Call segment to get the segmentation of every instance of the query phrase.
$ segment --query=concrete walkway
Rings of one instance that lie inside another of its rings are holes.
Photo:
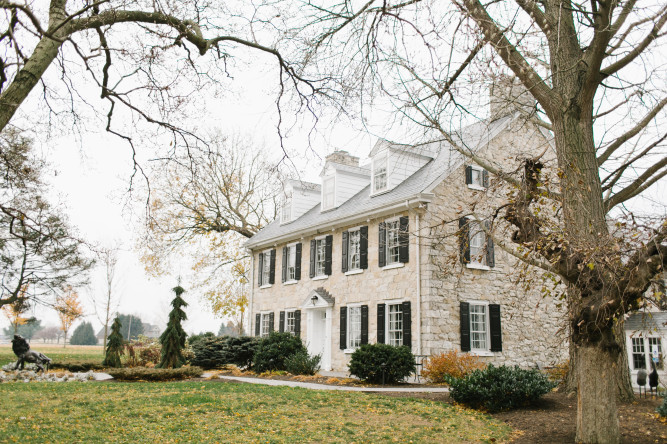
[[[413,386],[409,387],[369,387],[337,386],[305,382],[257,378],[239,377],[233,376],[219,375],[218,378],[233,381],[255,384],[260,384],[274,386],[279,386],[298,387],[319,390],[347,391],[360,392],[395,392],[418,393],[445,393],[450,391],[445,387],[417,387]]]

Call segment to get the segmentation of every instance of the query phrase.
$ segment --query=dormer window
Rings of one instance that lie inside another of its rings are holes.
[[[322,210],[327,210],[333,208],[335,205],[335,176],[324,178],[322,185]]]
[[[291,221],[292,205],[292,200],[291,196],[287,196],[284,201],[281,210],[281,223],[286,223]]]
[[[386,155],[373,161],[373,172],[372,176],[373,184],[373,191],[374,193],[382,191],[387,188],[387,160]]]

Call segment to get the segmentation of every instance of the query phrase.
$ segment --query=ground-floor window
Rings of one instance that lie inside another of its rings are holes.
[[[664,369],[664,363],[661,340],[661,337],[650,337],[646,338],[642,337],[631,337],[632,351],[632,368],[636,370],[641,369],[650,369],[650,364],[654,357],[657,357],[656,369]]]
[[[387,344],[397,346],[403,345],[403,315],[402,304],[392,304],[388,306],[388,326],[387,330],[388,336]]]
[[[348,307],[348,348],[352,349],[361,346],[361,306],[356,307]]]
[[[263,336],[268,336],[270,332],[270,323],[271,325],[270,313],[266,313],[261,315],[261,323],[260,336],[265,337]]]
[[[288,311],[287,313],[286,311],[285,326],[285,331],[290,333],[294,335],[296,330],[295,328],[296,326],[296,312],[294,311]]]

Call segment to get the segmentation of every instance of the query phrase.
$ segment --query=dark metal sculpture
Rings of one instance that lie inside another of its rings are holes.
[[[639,369],[637,373],[637,384],[639,387],[639,394],[641,398],[642,388],[643,387],[644,389],[644,394],[645,398],[646,396],[645,388],[647,380],[647,373],[645,369]]]
[[[16,334],[12,341],[12,349],[18,358],[18,360],[15,369],[23,370],[26,362],[35,364],[39,371],[45,371],[44,364],[46,365],[46,371],[53,360],[41,353],[31,350],[28,341],[20,335]]]
[[[656,391],[656,396],[658,393],[657,389],[659,382],[659,378],[656,366],[654,361],[652,359],[651,361],[652,371],[648,376],[650,389],[653,397],[653,390],[655,387]]]

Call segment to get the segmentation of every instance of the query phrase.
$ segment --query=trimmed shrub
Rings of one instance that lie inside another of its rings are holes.
[[[320,367],[321,356],[319,355],[310,356],[306,350],[301,350],[286,358],[285,361],[285,366],[288,373],[295,375],[314,375],[319,371]]]
[[[663,398],[663,402],[656,410],[657,413],[662,417],[667,417],[667,396],[666,394]]]
[[[196,343],[206,338],[214,338],[217,336],[212,332],[204,332],[206,333],[201,333],[189,336],[187,339],[188,345],[192,346]]]
[[[550,381],[547,376],[536,370],[522,370],[518,366],[512,367],[502,366],[496,367],[491,364],[484,370],[476,370],[459,379],[451,378],[448,382],[450,386],[450,395],[455,401],[473,408],[480,408],[490,412],[495,412],[520,407],[536,400],[556,387],[557,383]]]
[[[193,356],[190,363],[207,369],[220,367],[229,364],[233,364],[243,368],[247,368],[251,366],[257,343],[256,338],[247,336],[237,337],[223,336],[225,337],[206,337],[192,344]]]
[[[72,372],[83,372],[101,370],[105,369],[106,367],[98,361],[78,361],[74,362],[70,361],[64,362],[60,362],[54,361],[49,365],[49,369],[53,369],[66,370]]]
[[[125,381],[155,381],[180,380],[193,378],[201,376],[203,370],[199,367],[190,367],[186,366],[181,368],[171,369],[149,368],[141,367],[113,369],[109,369],[108,372],[114,379]]]
[[[460,353],[455,350],[451,350],[444,353],[437,354],[430,357],[424,364],[424,368],[421,373],[424,378],[432,383],[440,384],[447,383],[449,378],[461,378],[474,370],[483,369],[485,365],[478,357],[467,353]]]
[[[403,346],[398,347],[385,344],[365,344],[360,347],[352,354],[349,366],[349,372],[364,381],[372,383],[396,383],[402,381],[411,374],[415,372],[415,359],[409,347]]]
[[[253,361],[253,368],[258,373],[276,370],[286,370],[285,363],[286,359],[296,353],[302,351],[307,351],[301,340],[301,339],[289,333],[272,332],[266,337],[260,339],[257,345]]]

